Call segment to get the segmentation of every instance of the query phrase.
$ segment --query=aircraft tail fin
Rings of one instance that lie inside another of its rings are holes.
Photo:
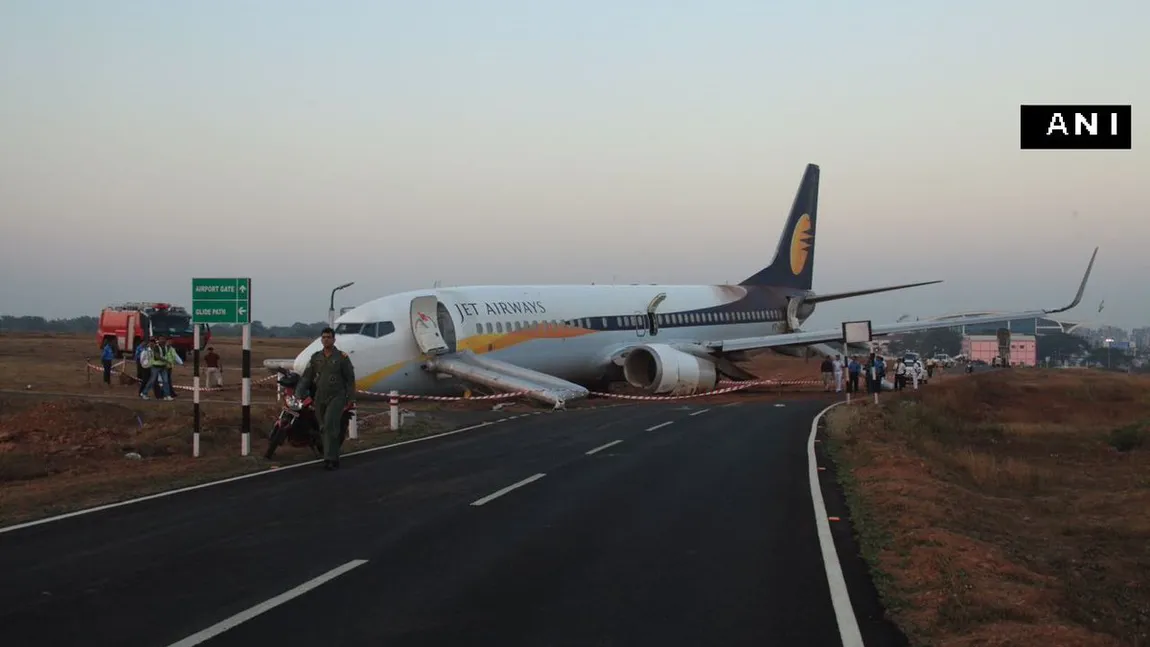
[[[814,164],[808,164],[804,172],[789,215],[780,237],[772,263],[741,282],[743,286],[765,285],[810,290],[813,283],[813,266],[815,246],[820,168]]]

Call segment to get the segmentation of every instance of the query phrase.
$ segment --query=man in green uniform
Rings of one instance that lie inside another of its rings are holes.
[[[355,378],[353,365],[348,355],[335,347],[335,335],[332,328],[326,327],[321,334],[323,349],[313,354],[301,378],[298,389],[299,393],[307,393],[309,385],[314,381],[316,388],[314,399],[317,418],[321,426],[320,432],[324,440],[325,459],[324,468],[330,470],[339,468],[339,454],[342,437],[341,419],[344,408],[355,401]]]

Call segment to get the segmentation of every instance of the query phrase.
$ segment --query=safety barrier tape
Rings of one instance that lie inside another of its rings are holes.
[[[511,399],[527,395],[531,391],[521,391],[479,396],[436,396],[405,394],[397,394],[393,396],[388,392],[379,392],[357,389],[357,393],[361,394],[386,397],[393,397],[401,401],[414,400],[437,401],[487,401]]]
[[[741,382],[722,381],[720,384],[726,383],[735,385],[686,395],[668,396],[646,396],[590,391],[590,395],[609,398],[635,400],[676,400],[725,394],[760,386],[804,386],[822,384],[817,380],[757,380]],[[393,395],[389,393],[364,390],[356,390],[360,394],[387,397],[393,397],[398,401],[420,400],[449,402],[454,401],[488,401],[512,399],[527,395],[531,391],[522,391],[480,396],[435,396],[404,394]]]
[[[652,396],[597,392],[592,391],[591,394],[597,396],[617,399],[650,401],[651,400],[660,400],[664,401],[690,399],[719,395],[741,391],[758,386],[801,386],[821,384],[818,380],[759,380],[757,381],[736,382],[734,386],[726,387],[690,394],[666,396]],[[732,383],[727,380],[720,383]]]
[[[635,395],[605,392],[589,391],[590,395],[607,398],[627,400],[656,401],[668,401],[698,398],[732,393],[756,387],[809,386],[821,384],[819,380],[773,380],[734,381],[722,380],[717,383],[720,388],[684,395]],[[390,398],[394,397],[398,401],[425,401],[446,402],[510,400],[528,395],[530,391],[521,391],[479,396],[436,396],[382,392],[357,389],[356,394]],[[139,383],[139,378],[116,368],[128,362],[121,361],[113,365],[112,370],[113,374],[126,375]],[[240,388],[240,384],[227,387],[201,387],[201,391],[212,392]],[[273,374],[252,382],[253,386],[267,382],[278,377]],[[87,368],[92,371],[102,373],[103,368],[88,363]],[[195,387],[183,385],[172,385],[176,389],[191,391]],[[719,386],[727,384],[732,386]]]
[[[138,377],[116,368],[128,363],[125,361],[121,361],[113,364],[111,373],[115,375],[123,375],[137,382],[141,381]],[[200,387],[201,392],[216,392],[235,389],[240,389],[243,382],[226,387]],[[251,381],[253,386],[259,385],[268,382],[278,376],[270,375],[263,378]],[[103,366],[97,366],[87,363],[87,370],[103,374]],[[195,387],[188,385],[181,385],[173,384],[171,388],[188,391],[193,391]]]

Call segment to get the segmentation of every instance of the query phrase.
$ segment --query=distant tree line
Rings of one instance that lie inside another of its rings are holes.
[[[86,316],[62,319],[48,319],[36,316],[20,316],[2,315],[0,319],[0,332],[21,333],[96,334],[99,322],[98,317]],[[270,338],[314,338],[319,336],[322,329],[328,324],[324,321],[311,323],[297,322],[289,326],[269,326],[259,321],[252,321],[251,328],[253,337]],[[239,337],[243,333],[240,325],[211,324],[212,335],[223,337]]]
[[[329,326],[326,321],[310,323],[297,322],[289,326],[268,326],[259,321],[252,321],[251,326],[252,337],[285,338],[314,338],[319,337],[323,328]],[[215,324],[210,326],[212,336],[229,337],[240,337],[242,333],[242,325],[220,324]]]

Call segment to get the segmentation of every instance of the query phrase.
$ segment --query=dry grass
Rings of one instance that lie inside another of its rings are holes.
[[[87,363],[100,367],[100,355],[94,335],[16,334],[0,333],[0,389],[10,389],[87,394],[131,395],[138,384],[133,380],[124,380],[113,374],[112,387],[104,386],[101,372],[87,370]],[[293,358],[312,340],[279,338],[271,339],[256,338],[252,343],[251,373],[253,378],[253,397],[271,400],[275,390],[274,383],[254,384],[268,373],[262,367],[264,359]],[[210,342],[220,356],[224,371],[225,390],[218,392],[204,392],[202,397],[210,399],[239,399],[242,351],[240,337],[232,338],[215,338]],[[192,360],[190,355],[185,365],[174,370],[173,381],[176,385],[192,386]],[[124,367],[129,375],[135,377],[135,365],[130,360]]]
[[[128,405],[67,397],[45,401],[19,396],[0,396],[0,523],[8,524],[229,476],[265,470],[314,458],[307,448],[280,447],[273,462],[261,458],[266,445],[266,430],[279,408],[269,404],[252,406],[251,456],[241,457],[240,408],[224,404],[205,405],[202,412],[201,457],[192,457],[192,429],[186,404],[136,401]],[[387,416],[365,417],[360,426],[360,438],[346,441],[342,451],[347,452],[438,432],[456,425],[432,413],[407,421],[399,434],[387,430]]]
[[[1091,371],[1011,370],[969,376],[903,396],[888,397],[878,408],[870,404],[837,408],[829,416],[830,441],[864,551],[889,611],[915,643],[934,645],[1150,645],[1150,443],[1126,452],[1123,438],[1146,438],[1150,419],[1150,380]]]

